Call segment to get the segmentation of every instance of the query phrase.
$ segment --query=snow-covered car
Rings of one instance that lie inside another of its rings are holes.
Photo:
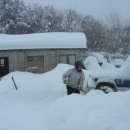
[[[124,62],[120,68],[116,68],[114,65],[109,63],[105,61],[103,61],[102,65],[99,64],[96,58],[92,56],[88,56],[83,62],[84,66],[87,71],[86,77],[87,75],[88,77],[87,86],[88,88],[91,87],[96,89],[100,89],[107,93],[108,92],[113,91],[115,92],[119,90],[124,90],[122,89],[126,88],[130,89],[130,68],[129,70],[130,62],[130,58],[127,58],[125,62]],[[92,80],[91,83],[89,83],[90,81],[90,79]],[[95,82],[93,84],[92,86],[92,81]],[[88,78],[90,77],[92,78]]]
[[[114,58],[113,63],[115,66],[116,67],[118,68],[121,67],[124,62],[123,59],[115,59]]]

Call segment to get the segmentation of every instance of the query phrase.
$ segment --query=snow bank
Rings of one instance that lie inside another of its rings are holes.
[[[2,78],[0,82],[0,130],[130,130],[130,103],[129,99],[130,91],[120,92],[113,92],[105,95],[102,91],[96,90],[92,90],[85,95],[74,94],[67,96],[65,86],[62,82],[62,74],[68,69],[74,67],[72,66],[63,64],[59,64],[55,69],[44,74],[35,74],[24,72],[14,72]],[[15,90],[14,85],[11,79],[12,75],[13,76],[18,87],[18,90]]]

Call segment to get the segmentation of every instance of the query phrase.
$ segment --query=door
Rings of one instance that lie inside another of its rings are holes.
[[[7,75],[9,72],[9,62],[8,57],[0,57],[0,77]]]

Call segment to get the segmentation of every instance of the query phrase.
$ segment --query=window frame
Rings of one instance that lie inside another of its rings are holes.
[[[40,70],[38,71],[43,70],[44,72],[44,64],[45,66],[44,61],[44,56],[42,55],[38,55],[32,56],[34,55],[30,55],[26,57],[26,69],[28,70],[32,70],[30,69],[35,70]]]
[[[70,63],[69,56],[74,56],[74,63],[76,62],[76,54],[60,54],[59,57],[59,63],[63,63],[61,61],[61,57],[63,56],[67,57],[66,58],[67,63],[64,64],[70,64]],[[73,64],[71,64],[71,65],[75,65]]]

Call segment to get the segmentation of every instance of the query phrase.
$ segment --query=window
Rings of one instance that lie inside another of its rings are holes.
[[[69,55],[68,58],[68,63],[72,65],[74,65],[76,60],[75,55]]]
[[[3,58],[1,58],[0,61],[0,66],[4,67],[5,62]]]
[[[60,55],[60,63],[67,63],[67,56],[65,55]]]
[[[44,57],[42,56],[28,56],[27,59],[27,69],[30,70],[35,70],[39,71],[43,70],[44,66]]]
[[[70,54],[66,55],[60,55],[59,60],[60,64],[61,63],[67,64],[74,65],[76,60],[76,55],[72,54],[68,55]]]

